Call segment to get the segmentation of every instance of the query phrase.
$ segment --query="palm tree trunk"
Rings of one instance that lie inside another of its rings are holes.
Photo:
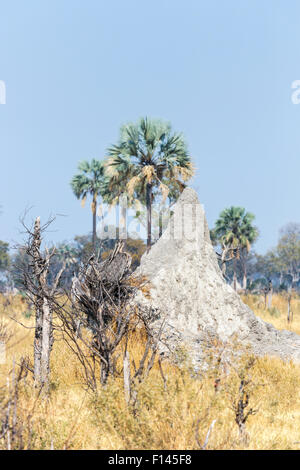
[[[222,275],[225,276],[226,272],[226,261],[224,260],[223,259],[221,265]]]
[[[162,236],[163,226],[162,213],[160,209],[159,216],[159,239]]]
[[[96,219],[97,201],[97,197],[95,193],[93,196],[92,206],[93,222],[92,242],[93,248],[94,253],[96,249]]]
[[[127,201],[125,197],[121,197],[119,203],[121,210],[121,216],[119,222],[119,238],[122,239],[126,239],[127,237]]]
[[[146,196],[147,216],[147,251],[148,253],[151,247],[151,238],[152,218],[152,200],[151,202],[152,196],[152,185],[149,183],[147,183],[146,190]]]
[[[240,259],[243,273],[243,279],[242,284],[243,290],[247,290],[247,268],[248,252],[246,248],[243,248],[242,250]]]
[[[237,291],[237,278],[236,267],[237,269],[236,262],[236,256],[234,259],[234,266],[233,281],[233,286],[235,291]]]

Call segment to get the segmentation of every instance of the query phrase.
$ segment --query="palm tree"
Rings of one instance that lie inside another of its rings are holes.
[[[131,123],[121,127],[119,143],[108,149],[108,158],[106,164],[106,173],[113,182],[114,178],[118,183],[122,182],[123,188],[126,183],[126,189],[129,196],[138,200],[142,203],[146,203],[147,213],[147,251],[151,249],[151,229],[152,223],[151,208],[157,192],[161,193],[164,200],[169,194],[169,184],[176,181],[178,184],[188,180],[193,174],[191,159],[187,151],[186,145],[182,135],[173,132],[169,123],[142,117],[137,123]]]
[[[180,181],[180,185],[176,181],[168,180],[165,183],[169,189],[167,200],[165,200],[160,196],[160,203],[157,208],[152,208],[152,226],[151,234],[152,238],[159,239],[162,235],[164,226],[166,226],[169,220],[172,206],[176,202],[186,185]],[[136,213],[135,218],[147,229],[147,210],[143,207],[139,207]],[[158,190],[153,196],[159,198],[160,194]]]
[[[93,220],[93,227],[92,238],[93,248],[95,251],[96,245],[96,222],[97,202],[97,198],[100,194],[102,197],[105,193],[105,187],[104,182],[105,178],[104,173],[104,166],[102,161],[92,159],[92,162],[84,161],[80,162],[78,166],[79,173],[74,176],[71,181],[71,186],[74,193],[77,198],[82,200],[82,205],[84,206],[88,194],[92,196],[92,201],[91,205]]]
[[[127,189],[127,182],[130,177],[130,167],[125,159],[124,161],[119,161],[118,171],[111,172],[107,166],[107,162],[105,162],[105,176],[104,183],[103,202],[107,204],[111,207],[118,205],[121,209],[121,216],[119,219],[119,226],[117,231],[118,237],[127,236],[127,232],[126,234],[123,233],[126,229],[127,206],[134,204],[135,201],[129,195]],[[125,197],[125,201],[121,199]]]
[[[251,246],[258,236],[258,230],[253,224],[255,217],[252,213],[247,212],[243,207],[231,207],[223,210],[215,224],[214,235],[221,245],[224,253],[230,253],[234,261],[234,273],[233,278],[234,288],[236,291],[237,281],[237,277],[236,273],[237,269],[236,262],[241,256],[245,257],[249,253]],[[246,266],[246,262],[243,262],[243,269],[244,273],[243,278],[243,287],[246,288],[247,277]]]

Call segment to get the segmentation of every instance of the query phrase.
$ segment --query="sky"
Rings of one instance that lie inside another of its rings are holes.
[[[59,214],[47,238],[55,242],[65,240],[91,231],[92,222],[89,204],[83,209],[72,193],[69,184],[80,160],[105,157],[107,147],[117,141],[120,125],[146,115],[170,121],[175,131],[183,132],[197,170],[192,184],[205,208],[211,228],[222,209],[231,205],[242,206],[255,214],[260,236],[255,248],[261,254],[276,244],[280,227],[291,221],[300,222],[299,196],[300,152],[300,105],[292,102],[292,83],[300,78],[300,2],[296,0],[209,0],[152,0],[148,2],[139,0],[13,0],[0,2],[0,78],[6,85],[6,104],[0,104],[0,159],[1,165],[0,194],[0,238],[12,245],[22,239],[19,217],[29,208],[29,219],[40,215],[45,222],[50,214]]]

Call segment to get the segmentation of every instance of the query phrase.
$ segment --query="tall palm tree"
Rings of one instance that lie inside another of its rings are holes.
[[[169,192],[169,182],[180,182],[187,181],[193,174],[191,159],[187,151],[186,145],[182,135],[173,132],[169,123],[142,117],[137,123],[131,123],[121,127],[119,143],[108,149],[108,158],[106,164],[106,174],[112,179],[124,185],[125,181],[128,195],[137,199],[142,203],[146,203],[147,215],[147,249],[149,252],[151,245],[151,228],[152,224],[151,209],[156,193],[160,192],[165,199]]]
[[[97,198],[100,194],[102,197],[105,193],[105,188],[104,183],[105,179],[103,162],[93,159],[91,162],[85,161],[80,162],[78,166],[79,173],[74,176],[71,181],[71,186],[74,193],[77,198],[82,200],[82,205],[84,205],[88,195],[91,195],[92,199],[91,208],[92,209],[93,225],[92,238],[93,248],[95,251],[96,245],[96,224],[97,202]]]
[[[252,213],[246,212],[245,208],[231,206],[231,207],[223,210],[215,224],[214,235],[221,245],[224,251],[232,253],[234,265],[234,274],[233,278],[234,288],[236,291],[237,283],[237,273],[236,275],[237,268],[236,263],[240,256],[249,253],[251,246],[258,236],[258,230],[253,224],[255,217]],[[244,274],[243,287],[245,287],[245,280],[247,280],[246,263],[244,263]]]
[[[123,231],[126,231],[126,225],[127,209],[128,205],[131,206],[135,202],[128,192],[127,187],[127,183],[130,178],[130,170],[131,168],[126,159],[120,161],[118,167],[118,171],[112,171],[108,168],[107,161],[105,163],[105,174],[104,185],[103,202],[107,204],[112,207],[119,205],[121,212],[119,219],[118,236],[124,236]],[[121,199],[125,197],[125,201]],[[128,234],[126,232],[125,236]]]

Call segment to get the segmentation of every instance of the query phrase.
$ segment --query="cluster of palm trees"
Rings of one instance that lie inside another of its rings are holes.
[[[100,198],[102,202],[111,206],[119,203],[122,196],[127,197],[127,206],[138,203],[146,206],[147,230],[147,250],[149,251],[152,241],[152,208],[154,201],[164,202],[168,198],[170,203],[176,201],[188,181],[193,175],[194,171],[191,159],[186,144],[182,135],[172,131],[171,124],[159,120],[142,118],[135,123],[131,123],[121,126],[119,142],[108,148],[106,157],[101,161],[93,159],[91,162],[83,161],[78,166],[79,173],[72,178],[71,184],[74,194],[84,204],[88,195],[92,197],[93,233],[92,239],[94,251],[96,247],[96,228],[97,206]],[[257,228],[253,225],[254,215],[239,207],[231,207],[222,211],[211,234],[213,243],[220,246],[222,252],[220,256],[223,273],[225,275],[227,261],[233,260],[234,266],[234,274],[233,281],[235,290],[237,285],[236,266],[237,259],[244,260],[244,285],[247,281],[246,260],[251,246],[258,236]],[[161,226],[159,231],[161,236]]]
[[[194,171],[191,159],[186,144],[182,135],[172,131],[171,124],[158,120],[141,118],[138,122],[127,124],[121,127],[119,142],[108,149],[106,158],[101,161],[93,159],[91,162],[83,161],[78,166],[79,173],[74,176],[71,181],[71,186],[76,197],[84,204],[88,195],[92,196],[93,233],[92,238],[94,250],[96,246],[96,228],[97,206],[100,197],[104,203],[111,205],[117,204],[121,196],[126,196],[129,204],[133,204],[137,201],[146,206],[147,218],[147,251],[151,246],[152,216],[152,206],[154,201],[160,198],[163,202],[167,198],[173,201],[177,199],[188,181],[193,175]]]

